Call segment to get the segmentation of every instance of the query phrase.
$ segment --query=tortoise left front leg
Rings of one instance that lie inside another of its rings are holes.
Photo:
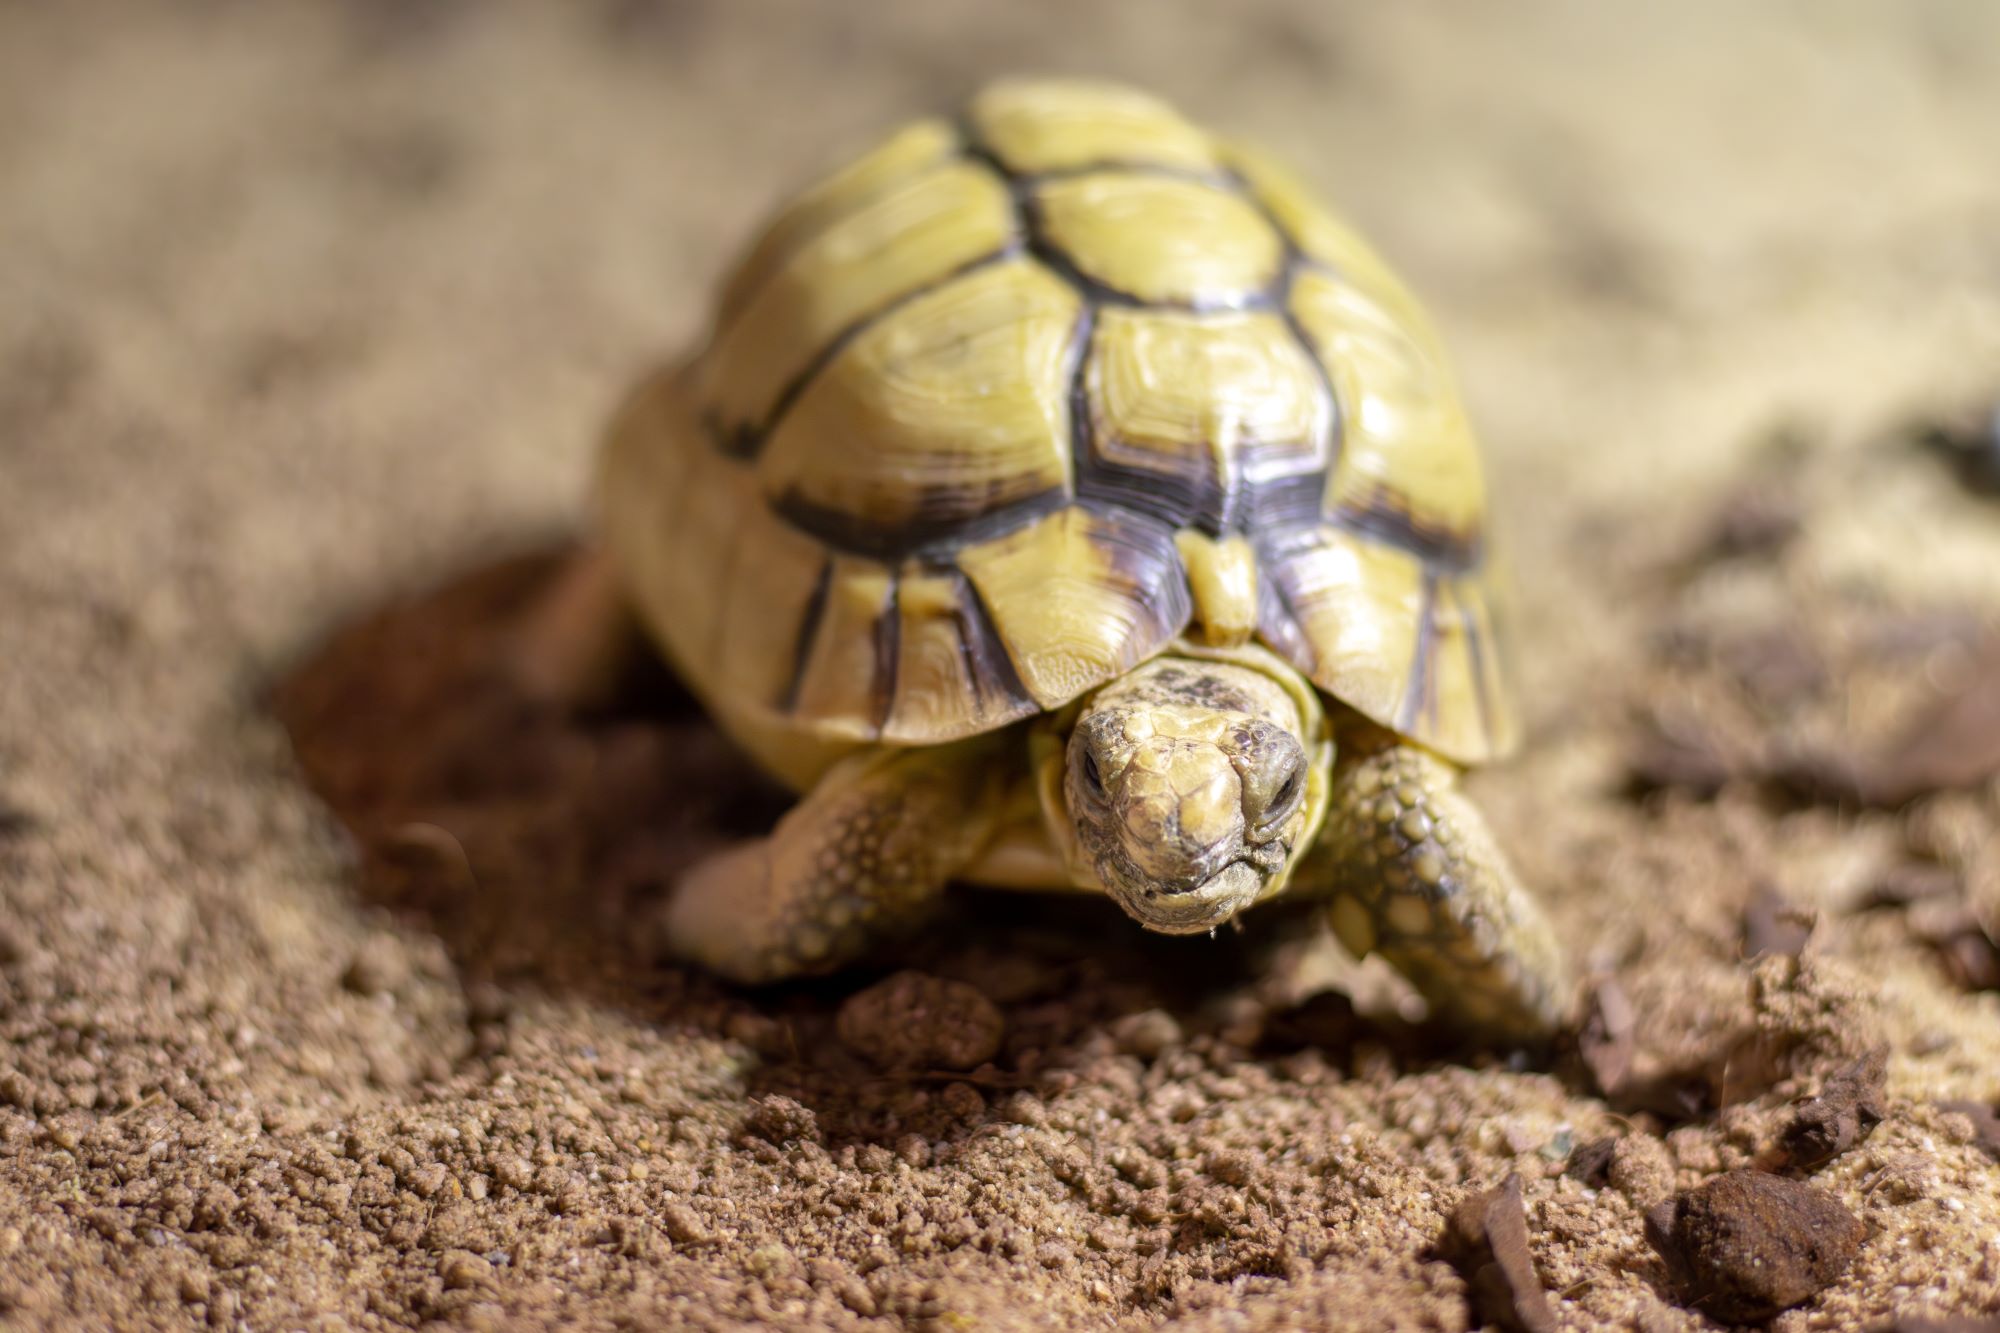
[[[1467,1029],[1509,1040],[1540,1041],[1552,1035],[1567,1019],[1571,985],[1559,943],[1540,908],[1519,882],[1476,807],[1457,789],[1458,770],[1449,763],[1382,730],[1368,728],[1342,735],[1325,827],[1297,880],[1299,890],[1331,896],[1330,919],[1339,938],[1358,957],[1378,951],[1413,983],[1438,1017]]]

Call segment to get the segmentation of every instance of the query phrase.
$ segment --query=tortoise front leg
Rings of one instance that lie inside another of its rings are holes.
[[[1377,951],[1408,978],[1443,1020],[1503,1040],[1544,1040],[1566,1021],[1571,985],[1559,944],[1538,905],[1520,884],[1476,807],[1457,789],[1458,771],[1448,763],[1377,728],[1357,729],[1342,736],[1327,818],[1319,840],[1296,880],[1299,890],[1331,895],[1330,917],[1338,937],[1358,957]]]
[[[882,939],[917,923],[932,910],[946,884],[982,853],[998,825],[1007,765],[989,738],[956,746],[866,751],[841,761],[780,821],[770,836],[737,844],[700,863],[679,883],[665,912],[666,945],[672,954],[738,982],[756,984],[830,971],[861,956]]]

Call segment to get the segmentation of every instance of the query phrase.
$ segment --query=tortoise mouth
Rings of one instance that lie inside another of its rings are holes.
[[[1268,871],[1254,864],[1250,855],[1230,861],[1206,878],[1186,888],[1170,889],[1155,886],[1133,887],[1117,884],[1111,895],[1132,918],[1150,930],[1170,934],[1199,934],[1213,929],[1256,901],[1262,892]]]

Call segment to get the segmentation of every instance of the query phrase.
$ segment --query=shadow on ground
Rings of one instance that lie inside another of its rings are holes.
[[[1301,997],[1299,974],[1334,946],[1309,913],[1273,906],[1211,939],[1156,936],[1130,926],[1108,904],[1072,898],[963,889],[928,927],[865,967],[820,980],[745,992],[662,960],[654,918],[675,877],[712,848],[768,828],[791,800],[741,758],[661,665],[650,661],[618,686],[612,706],[585,716],[525,692],[505,667],[509,636],[561,568],[567,552],[549,548],[488,563],[339,629],[270,690],[270,705],[289,731],[309,782],[353,836],[362,854],[354,889],[368,903],[420,923],[443,941],[469,990],[534,988],[624,1010],[642,1021],[744,1040],[762,1055],[756,1081],[832,1115],[828,1132],[871,1139],[909,1128],[894,1089],[962,1081],[993,1095],[1028,1086],[1081,1039],[1111,1031],[1143,1046],[1161,1031],[1270,1052],[1312,1045],[1340,1059],[1358,1042],[1384,1044],[1415,1058],[1448,1053],[1439,1036],[1388,1017],[1363,1018],[1336,992]],[[965,981],[1005,1012],[1004,1047],[977,1069],[880,1070],[835,1036],[842,1005],[900,967]]]

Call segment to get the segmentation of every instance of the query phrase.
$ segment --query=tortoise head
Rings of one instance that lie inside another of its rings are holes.
[[[1140,924],[1166,933],[1198,933],[1214,928],[1245,907],[1281,891],[1324,816],[1331,752],[1318,702],[1309,685],[1261,649],[1204,650],[1197,657],[1179,648],[1102,687],[1084,701],[1059,753],[1051,746],[1042,780],[1045,810],[1079,884],[1100,885]]]

